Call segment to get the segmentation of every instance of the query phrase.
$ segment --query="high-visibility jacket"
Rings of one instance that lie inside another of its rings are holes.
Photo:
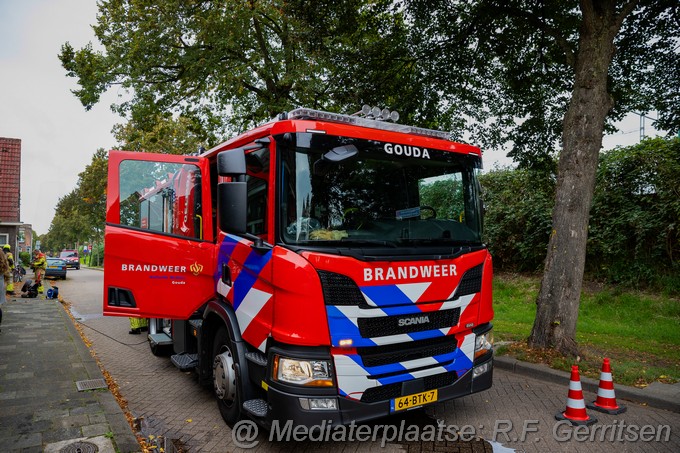
[[[40,251],[34,259],[31,265],[34,269],[46,269],[46,255],[41,252]]]

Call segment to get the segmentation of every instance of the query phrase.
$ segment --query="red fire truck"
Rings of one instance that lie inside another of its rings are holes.
[[[105,253],[104,315],[150,318],[149,341],[154,355],[172,347],[171,361],[181,370],[195,370],[202,385],[212,386],[223,418],[230,425],[247,416],[266,427],[281,419],[312,427],[322,418],[336,425],[362,421],[484,390],[492,384],[492,261],[482,241],[482,206],[477,176],[482,162],[479,148],[451,141],[447,133],[398,124],[370,115],[345,115],[299,108],[198,155],[171,155],[110,151],[109,160]]]

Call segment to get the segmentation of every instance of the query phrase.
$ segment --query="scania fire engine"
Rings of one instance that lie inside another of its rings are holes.
[[[222,416],[230,426],[247,416],[264,426],[284,420],[312,427],[322,418],[335,425],[363,421],[475,393],[491,387],[493,359],[492,332],[492,261],[482,239],[482,206],[478,178],[483,159],[478,147],[452,141],[447,133],[389,122],[367,109],[367,115],[344,115],[303,108],[292,111],[198,155],[172,155],[110,151],[105,246],[104,315],[150,318],[148,338],[153,353],[159,355],[172,348],[170,360],[181,370],[194,370],[202,384],[213,387]]]

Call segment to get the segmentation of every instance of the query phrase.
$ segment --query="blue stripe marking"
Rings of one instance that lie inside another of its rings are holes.
[[[392,305],[414,304],[396,285],[381,285],[377,286],[364,286],[359,288],[370,300],[374,302],[376,306],[381,307]]]
[[[366,338],[362,338],[357,327],[339,310],[333,306],[326,306],[329,328],[331,335],[331,341],[333,346],[340,346],[339,341],[342,340],[351,339],[353,343],[352,347],[373,346],[377,345],[371,340]]]
[[[220,246],[218,254],[218,258],[217,269],[215,269],[214,278],[215,284],[216,286],[221,277],[222,268],[223,264],[228,263],[235,248],[238,242],[236,239],[230,236],[226,236]]]
[[[242,269],[238,276],[234,281],[234,298],[233,302],[235,311],[239,306],[258,278],[259,274],[270,260],[272,256],[272,249],[264,255],[261,255],[255,251],[250,252],[246,259]]]
[[[414,314],[420,315],[423,314],[427,314],[426,312],[422,312],[422,310],[416,305],[410,304],[412,305],[405,305],[393,307],[381,307],[380,310],[389,316],[409,315]]]
[[[443,367],[447,372],[456,371],[458,376],[462,376],[464,374],[472,367],[472,363],[459,348],[454,352],[454,361],[451,363]],[[378,379],[378,382],[382,385],[410,380],[415,378],[409,372],[404,374]]]
[[[446,335],[439,330],[426,330],[428,331],[415,332],[407,333],[414,341],[433,338],[442,337]]]
[[[233,304],[235,311],[257,280],[262,270],[271,259],[273,253],[272,249],[264,255],[261,255],[254,250],[249,253],[237,278],[232,282],[234,290],[233,293]],[[218,258],[218,268],[215,273],[215,284],[221,277],[222,265],[229,262],[239,241],[236,237],[228,235],[224,239],[220,247]]]
[[[369,375],[385,374],[390,373],[395,373],[408,370],[405,367],[399,363],[395,363],[377,366],[372,367],[368,367],[364,366],[360,356],[357,354],[346,355],[358,365],[369,373]]]

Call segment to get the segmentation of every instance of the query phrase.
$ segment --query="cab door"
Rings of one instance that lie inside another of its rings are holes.
[[[111,151],[109,157],[104,263],[104,302],[103,311],[105,315],[158,318],[186,319],[215,294],[215,269],[216,249],[213,238],[213,223],[209,161],[202,157]]]

